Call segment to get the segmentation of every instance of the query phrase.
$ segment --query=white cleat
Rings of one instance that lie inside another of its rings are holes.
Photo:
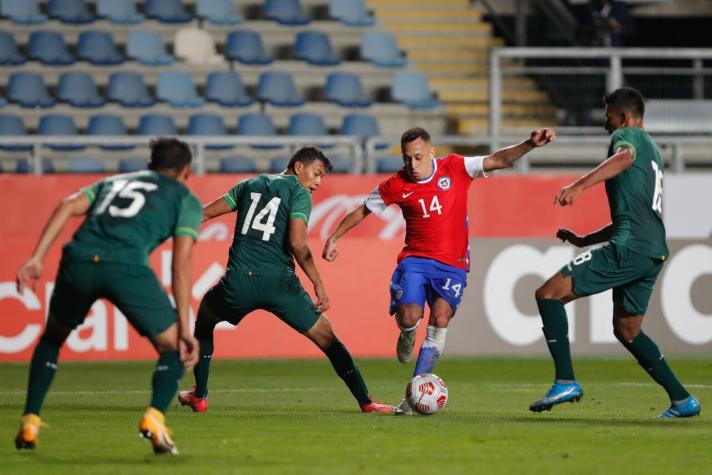
[[[414,413],[412,409],[405,398],[404,397],[398,405],[397,405],[395,409],[394,414],[398,416],[412,416]]]
[[[396,351],[398,362],[405,364],[411,360],[416,338],[416,332],[417,331],[413,330],[408,332],[401,331],[397,341]]]

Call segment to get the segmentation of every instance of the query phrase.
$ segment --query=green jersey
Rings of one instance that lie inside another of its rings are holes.
[[[644,130],[634,127],[627,127],[615,131],[612,136],[607,156],[612,156],[619,147],[627,147],[633,152],[634,160],[632,166],[622,173],[606,181],[606,190],[610,208],[613,227],[613,236],[611,241],[620,246],[625,246],[636,253],[663,260],[670,254],[666,244],[665,230],[662,218],[662,192],[664,163],[653,140]]]
[[[64,249],[66,255],[78,260],[107,261],[147,265],[149,255],[154,248],[172,236],[185,235],[197,238],[202,216],[202,205],[186,186],[173,178],[153,171],[147,171],[118,175],[106,178],[82,190],[92,205],[85,220]]]
[[[268,175],[264,174],[238,183],[223,196],[232,210],[238,212],[233,242],[230,249],[227,271],[248,274],[283,274],[287,272],[294,273],[294,265],[289,238],[289,219],[302,219],[307,223],[310,215],[312,203],[310,194],[299,182],[295,175]]]

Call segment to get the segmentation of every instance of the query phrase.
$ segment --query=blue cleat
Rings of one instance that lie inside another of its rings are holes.
[[[581,386],[577,382],[569,383],[560,383],[557,381],[546,394],[543,398],[531,404],[529,409],[534,412],[549,411],[555,405],[567,402],[578,402],[583,396],[583,391]]]
[[[696,396],[690,395],[685,401],[677,404],[673,403],[669,408],[656,417],[659,419],[666,419],[690,417],[700,415],[701,411],[701,406]]]

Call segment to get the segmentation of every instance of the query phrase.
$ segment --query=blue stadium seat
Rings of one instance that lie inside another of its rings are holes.
[[[38,107],[45,108],[54,106],[55,102],[49,95],[44,81],[40,75],[35,73],[11,73],[8,85],[8,99],[19,104],[23,107],[33,108]]]
[[[372,101],[365,93],[360,79],[356,74],[348,72],[338,72],[334,73],[330,73],[327,77],[325,88],[325,95],[327,100],[346,107],[367,107],[371,105]]]
[[[149,94],[142,76],[134,72],[115,72],[110,75],[108,87],[108,99],[119,103],[125,107],[147,107],[152,106],[155,102],[154,98]]]
[[[232,71],[214,71],[208,75],[206,83],[206,99],[209,101],[214,101],[225,107],[244,107],[252,104],[253,100],[247,93],[243,83],[239,75]]]
[[[219,163],[219,173],[254,173],[258,171],[254,160],[248,157],[231,157],[229,158],[222,158]]]
[[[104,98],[99,95],[96,85],[91,75],[84,72],[67,72],[61,74],[58,83],[58,99],[63,102],[67,102],[74,107],[99,107],[105,104]]]
[[[427,78],[423,73],[412,71],[403,71],[396,73],[392,83],[392,96],[395,101],[403,103],[412,109],[431,109],[439,107],[440,103],[435,97],[428,85]]]
[[[0,0],[0,15],[10,18],[13,23],[20,24],[41,24],[47,22],[47,17],[40,12],[38,0]]]
[[[295,136],[325,136],[330,135],[322,117],[317,114],[306,112],[293,114],[290,118],[287,134]],[[326,149],[334,146],[333,144],[319,144],[319,147]]]
[[[159,74],[157,85],[157,96],[159,100],[165,101],[174,107],[201,107],[204,103],[204,99],[198,95],[191,76],[181,71],[164,71]]]
[[[299,0],[265,0],[264,9],[267,18],[274,20],[281,24],[290,25],[304,25],[310,23],[311,18],[305,14]]]
[[[292,76],[290,73],[279,71],[268,71],[260,74],[258,84],[258,90],[257,95],[259,100],[264,101],[275,106],[286,107],[295,107],[303,105],[305,101],[301,94],[297,90]]]
[[[187,23],[192,21],[193,19],[192,15],[186,10],[180,0],[147,0],[145,6],[145,10],[148,17],[154,18],[163,23]]]
[[[137,29],[133,30],[128,33],[126,46],[127,56],[136,60],[145,65],[156,66],[168,65],[173,63],[173,57],[167,52],[165,44],[161,36],[156,32],[152,30]]]
[[[140,117],[138,130],[140,135],[154,135],[158,136],[173,135],[177,135],[177,128],[171,116],[164,114],[147,114]]]
[[[115,65],[122,64],[125,60],[124,56],[120,54],[114,42],[111,34],[106,32],[94,30],[80,32],[77,45],[77,58],[91,63],[97,65]]]
[[[372,116],[368,114],[349,114],[343,117],[341,132],[342,135],[355,136],[365,139],[371,137],[380,135],[380,128],[376,119]],[[379,149],[386,148],[389,144],[377,144],[376,148]]]
[[[215,25],[235,25],[243,22],[243,17],[236,12],[234,0],[197,0],[197,9],[196,7],[197,16]]]
[[[110,114],[98,114],[90,117],[87,132],[88,135],[96,135],[117,136],[122,137],[128,135],[128,132],[121,118],[118,116]],[[101,145],[101,148],[107,150],[126,150],[133,149],[134,145]]]
[[[30,173],[30,158],[24,158],[17,160],[15,173],[23,173],[25,174]],[[41,161],[42,173],[54,173],[55,171],[54,165],[52,160],[48,158],[43,158]]]
[[[272,159],[269,166],[269,173],[278,174],[282,172],[287,168],[290,158],[282,156],[279,156]]]
[[[105,173],[106,169],[104,161],[98,158],[92,157],[77,157],[75,158],[70,158],[67,163],[67,167],[66,171],[69,173]]]
[[[404,166],[404,162],[402,157],[395,156],[379,157],[376,163],[376,172],[381,173],[394,173],[400,170]]]
[[[250,30],[236,30],[229,33],[227,38],[226,53],[226,58],[230,60],[236,60],[243,64],[252,65],[262,65],[271,64],[273,60],[272,56],[266,53],[260,34]]]
[[[360,54],[363,59],[371,62],[377,66],[382,67],[403,67],[407,65],[407,59],[403,57],[399,48],[393,35],[387,32],[378,30],[371,30],[364,33],[361,40]]]
[[[9,114],[0,114],[0,136],[25,136],[27,133],[24,123],[21,117]],[[13,151],[29,151],[33,149],[32,145],[8,144],[9,145],[1,145],[0,150]]]
[[[236,131],[238,135],[247,136],[277,136],[277,131],[270,117],[262,113],[250,113],[240,116],[239,118]],[[251,145],[253,148],[264,149],[280,148],[282,145]]]
[[[375,25],[375,20],[366,7],[364,0],[330,0],[329,9],[329,13],[332,18],[339,19],[345,26],[360,27],[369,27]]]
[[[31,33],[29,38],[28,47],[28,58],[36,60],[48,65],[72,65],[75,61],[69,51],[62,35],[54,31],[44,30],[38,30]]]
[[[14,66],[23,64],[26,62],[26,58],[20,53],[13,35],[4,31],[0,31],[0,65],[7,65]]]
[[[322,32],[318,31],[303,31],[296,34],[295,49],[295,58],[304,60],[311,64],[321,66],[332,66],[341,63],[341,58],[334,51],[332,45],[328,36]]]
[[[111,23],[118,24],[135,24],[143,22],[145,18],[144,15],[138,13],[135,3],[135,0],[97,0],[97,11],[99,16],[108,19]]]
[[[209,113],[199,113],[190,116],[187,131],[188,135],[211,135],[215,136],[222,135],[227,135],[226,127],[221,116],[217,114]],[[233,145],[227,144],[206,145],[206,149],[219,150],[230,149],[234,147]]]
[[[354,170],[355,165],[351,157],[347,155],[337,154],[339,155],[329,155],[329,158],[332,164],[332,172],[341,174],[350,173]]]
[[[50,16],[59,20],[64,23],[73,24],[84,24],[93,22],[96,19],[89,9],[85,0],[50,0],[49,2],[48,9]]]
[[[73,118],[71,116],[62,114],[51,114],[40,117],[37,133],[41,135],[65,135],[72,136],[78,134]],[[80,144],[49,145],[51,149],[59,151],[70,151],[83,150],[87,146]]]
[[[118,169],[119,173],[128,173],[140,171],[147,169],[147,159],[138,157],[136,158],[130,158],[120,159],[118,165]]]

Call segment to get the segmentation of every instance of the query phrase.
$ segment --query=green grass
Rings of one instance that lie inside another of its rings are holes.
[[[431,417],[399,417],[361,414],[344,386],[325,361],[217,361],[213,363],[209,412],[197,415],[175,405],[166,414],[181,453],[180,457],[154,457],[148,443],[137,438],[137,423],[148,400],[152,363],[62,363],[42,414],[49,427],[42,430],[40,446],[33,452],[17,452],[12,444],[24,400],[27,366],[7,364],[0,366],[0,472],[25,474],[98,473],[204,474],[211,473],[258,474],[456,474],[565,474],[639,474],[708,473],[712,464],[712,425],[706,415],[688,420],[658,421],[653,417],[667,406],[666,396],[631,359],[577,359],[577,376],[586,393],[581,403],[558,406],[550,413],[532,414],[527,405],[547,391],[553,371],[549,359],[458,359],[445,357],[437,369],[450,387],[450,401],[442,413]],[[407,378],[405,369],[391,360],[360,360],[360,365],[372,393],[389,402],[398,402]],[[674,370],[706,406],[712,403],[712,360],[671,358]],[[192,383],[192,375],[185,376],[183,388]]]

